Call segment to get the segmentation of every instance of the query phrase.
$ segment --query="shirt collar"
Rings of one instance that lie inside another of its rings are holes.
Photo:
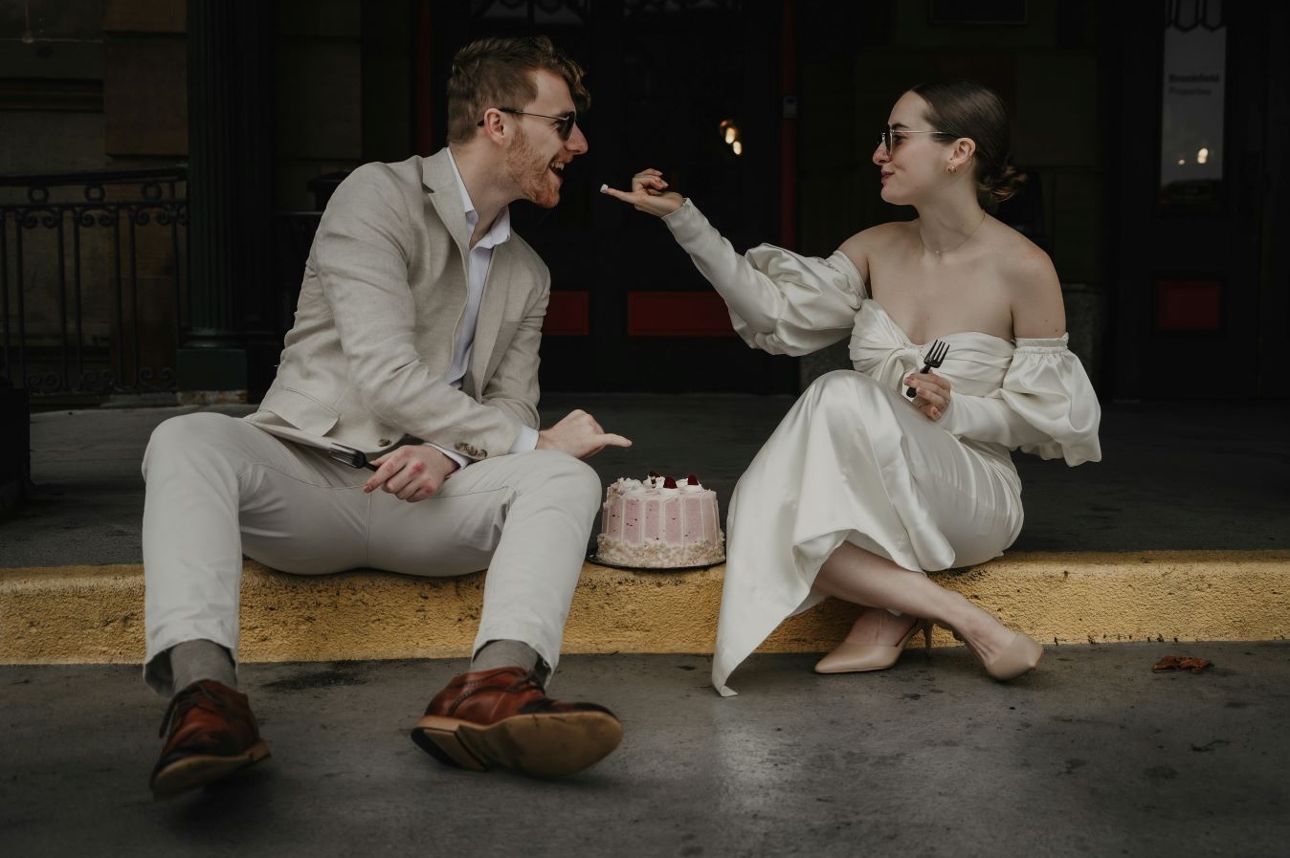
[[[504,207],[501,211],[486,234],[476,243],[475,248],[490,249],[506,242],[511,237],[509,207]],[[472,234],[480,219],[465,185],[450,149],[448,149],[448,156],[463,201],[465,218]]]

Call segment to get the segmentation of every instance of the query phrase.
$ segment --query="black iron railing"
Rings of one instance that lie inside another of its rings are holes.
[[[0,178],[0,384],[25,389],[34,397],[55,394],[94,395],[175,390],[174,357],[186,314],[187,195],[186,168],[165,168]]]

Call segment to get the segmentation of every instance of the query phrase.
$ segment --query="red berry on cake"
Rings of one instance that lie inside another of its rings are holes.
[[[687,478],[687,484],[692,486],[699,485],[700,483],[696,475],[691,474]]]
[[[678,488],[677,484],[674,478],[668,476],[664,481],[664,488],[674,489]]]

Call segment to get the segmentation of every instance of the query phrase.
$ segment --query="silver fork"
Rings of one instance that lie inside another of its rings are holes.
[[[926,374],[932,369],[940,367],[944,361],[949,349],[948,344],[938,339],[931,343],[924,358],[925,362],[920,373]],[[906,389],[905,393],[906,397],[911,399],[916,398],[917,391],[911,386]]]

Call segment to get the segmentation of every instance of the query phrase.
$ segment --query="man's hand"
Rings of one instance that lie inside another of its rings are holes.
[[[458,468],[457,463],[434,447],[427,445],[405,445],[372,461],[378,468],[363,486],[363,490],[369,493],[379,488],[409,502],[417,502],[430,497],[440,488],[447,477]]]
[[[605,432],[598,422],[587,412],[578,409],[571,412],[554,426],[540,431],[536,448],[559,450],[581,459],[588,458],[607,446],[630,447],[632,443],[629,439],[619,435]]]

